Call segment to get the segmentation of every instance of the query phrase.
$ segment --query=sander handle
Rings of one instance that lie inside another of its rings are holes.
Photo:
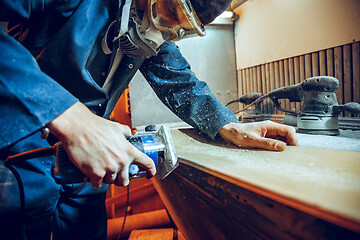
[[[249,93],[244,95],[243,95],[237,99],[233,100],[229,102],[225,105],[226,107],[230,105],[231,104],[239,102],[247,105],[250,104],[255,101],[263,95],[262,93]]]
[[[279,103],[278,99],[288,99],[293,102],[298,102],[300,101],[299,92],[300,87],[301,89],[301,84],[298,84],[294,85],[283,87],[270,91],[268,94],[264,95],[260,95],[259,93],[251,94],[242,96],[242,97],[246,97],[247,100],[251,99],[251,103],[241,110],[235,113],[238,113],[246,110],[252,106],[259,103],[263,101],[267,98],[270,98],[273,102],[276,108],[280,109],[279,110],[293,114],[297,114],[298,113],[292,111],[281,108],[281,104]],[[236,101],[239,102],[244,99],[238,98],[240,99],[231,102],[226,105]],[[257,97],[255,100],[252,100],[255,96]],[[259,94],[259,98],[255,95]]]
[[[342,112],[345,111],[352,113],[360,113],[360,104],[355,102],[350,102],[343,105],[337,105],[333,106],[332,111],[333,115],[337,116],[338,115]]]
[[[301,83],[298,84],[289,86],[282,87],[274,90],[273,90],[268,93],[269,98],[271,99],[277,109],[291,114],[296,115],[297,113],[293,111],[282,108],[280,102],[277,100],[282,99],[289,99],[291,103],[292,102],[299,102],[301,101],[299,92],[301,88]]]
[[[301,87],[301,83],[299,84],[288,86],[283,87],[270,91],[268,94],[271,99],[275,104],[276,105],[280,105],[278,101],[278,99],[289,99],[291,103],[292,102],[300,102],[301,100],[299,95],[299,90]]]

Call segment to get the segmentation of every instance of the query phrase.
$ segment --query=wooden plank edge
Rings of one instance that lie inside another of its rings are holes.
[[[339,214],[319,207],[311,204],[305,203],[293,198],[267,189],[253,184],[244,180],[238,179],[215,170],[206,167],[196,163],[190,160],[178,156],[178,160],[182,163],[200,170],[229,182],[243,188],[273,200],[311,215],[339,226],[355,232],[360,233],[360,222]]]

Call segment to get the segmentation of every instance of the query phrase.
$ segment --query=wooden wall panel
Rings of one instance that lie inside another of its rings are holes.
[[[245,71],[246,80],[246,84],[248,92],[252,93],[250,92],[252,92],[250,81],[251,81],[250,76],[250,71],[248,67]]]
[[[354,97],[353,101],[358,102],[360,102],[360,43],[358,42],[353,44],[352,53],[352,59],[353,77],[353,97]]]
[[[351,57],[351,50],[350,45],[346,45],[343,47],[343,51],[344,69],[344,85],[343,83],[344,91],[344,102],[350,102],[352,99],[352,84]]]
[[[311,60],[311,56],[310,54],[306,54],[305,57],[305,77],[308,78],[312,76],[312,72],[311,67],[312,67]]]
[[[360,43],[358,42],[352,44],[352,61],[351,66],[352,64],[352,77],[353,75],[352,82],[352,95],[353,97],[352,101],[360,103]],[[357,114],[356,117],[360,117],[360,114]]]
[[[249,93],[248,92],[248,88],[247,84],[246,71],[244,70],[242,70],[243,82],[243,94]]]
[[[288,86],[292,84],[290,84],[289,71],[289,61],[288,59],[284,59],[284,72],[285,86]],[[291,109],[290,102],[289,100],[286,100],[286,105],[287,109]]]
[[[263,92],[262,88],[261,79],[262,76],[261,71],[261,67],[259,66],[257,66],[256,69],[257,82],[256,87],[257,85],[257,91],[258,93],[262,93]]]
[[[260,93],[266,94],[268,92],[266,86],[266,68],[264,64],[263,64],[260,66],[261,70],[261,80],[262,92]],[[263,102],[262,105],[263,109],[265,109],[264,106]]]
[[[244,86],[243,84],[244,80],[241,69],[239,72],[238,70],[237,76],[238,82],[237,86],[238,84],[238,96],[242,96],[244,92]],[[242,107],[239,103],[237,108],[242,109]]]
[[[320,71],[319,70],[319,56],[318,52],[315,52],[311,54],[312,74],[312,76],[319,76]]]
[[[280,83],[279,68],[279,62],[277,61],[278,62],[274,62],[274,76],[275,80],[274,78],[275,83],[274,86],[275,84],[275,89],[280,88]]]
[[[334,53],[332,48],[327,50],[326,51],[327,67],[327,75],[332,76],[334,76]]]
[[[257,88],[257,84],[256,71],[256,66],[255,68],[251,68],[252,72],[252,92],[258,92]]]
[[[280,78],[279,65],[279,61],[275,61],[277,62],[274,62],[274,73],[275,89],[277,89],[283,86],[281,86]],[[280,101],[281,106],[284,106],[284,102],[285,101],[281,100]],[[277,114],[281,114],[281,112],[280,111],[275,109],[276,113]]]
[[[272,62],[268,65],[270,65],[270,80],[269,78],[270,86],[270,90],[272,90],[276,89],[275,85],[276,86],[275,72],[274,68],[275,70],[274,62]],[[272,113],[276,113],[276,110],[273,103],[271,102],[273,101],[269,101],[270,111],[269,113],[272,114]]]
[[[294,57],[294,77],[295,83],[293,84],[297,84],[301,82],[300,75],[300,70],[301,72],[300,65],[300,58],[298,57]],[[295,104],[295,108],[294,110],[298,112],[299,110],[300,112],[300,103],[293,103]]]
[[[274,90],[275,88],[275,83],[274,68],[274,62],[270,62],[272,63],[269,63],[269,73],[270,77],[269,80],[270,86],[270,90]]]
[[[289,58],[289,75],[290,85],[294,85],[295,83],[295,77],[294,62],[294,58]],[[291,102],[290,105],[291,109],[289,110],[295,111],[296,107],[294,106],[296,106],[294,102]]]
[[[249,79],[249,84],[250,92],[254,92],[253,85],[253,79],[252,72],[252,68],[248,68],[247,71],[247,72]]]
[[[246,86],[246,81],[245,70],[243,69],[241,70],[240,71],[239,75],[241,75],[241,83],[239,85],[241,84],[242,88],[242,92],[240,94],[239,92],[239,97],[247,93],[248,90]],[[243,108],[243,104],[239,104],[239,109],[242,109]]]
[[[343,103],[351,102],[352,100],[352,80],[351,61],[351,46],[349,45],[344,45],[343,48],[343,95],[344,93],[343,99]],[[346,113],[345,112],[345,116],[349,116],[352,114]]]
[[[339,104],[342,104],[343,102],[343,84],[342,85],[341,83],[343,83],[343,64],[342,49],[341,47],[336,47],[334,50],[334,66],[335,73],[334,71],[335,78],[336,78],[340,81],[340,85],[339,89],[337,91],[337,96]]]
[[[243,79],[241,73],[241,71],[238,71],[237,76],[238,85],[237,83],[238,89],[237,88],[238,94],[239,96],[243,95],[243,87],[242,82],[243,84]]]
[[[360,42],[353,43],[344,45],[311,53],[307,53],[302,55],[284,59],[278,61],[261,64],[256,66],[238,70],[239,84],[239,96],[249,93],[259,92],[265,94],[273,90],[281,87],[288,86],[299,83],[307,78],[315,76],[324,75],[333,76],[339,80],[340,86],[336,92],[339,104],[355,101],[360,103]],[[281,100],[281,106],[286,109],[300,111],[300,103],[291,103],[287,100]],[[265,113],[272,113],[272,103],[267,100],[263,103]]]
[[[284,63],[284,62],[282,59],[280,62],[279,60],[279,77],[280,87],[282,87],[286,86],[285,81]],[[286,109],[287,109],[287,105],[288,105],[286,100],[284,98],[281,102],[282,106]]]
[[[271,91],[270,80],[270,67],[269,63],[266,63],[265,66],[265,77],[266,77],[265,82],[266,92],[264,93],[267,93]],[[267,99],[263,102],[264,104],[264,112],[266,113],[270,113],[269,100]]]
[[[327,75],[327,71],[326,56],[326,52],[324,51],[320,51],[319,54],[319,68],[320,72],[319,72],[321,76]]]

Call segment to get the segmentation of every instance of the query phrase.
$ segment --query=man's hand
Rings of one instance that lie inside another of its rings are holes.
[[[227,141],[235,144],[245,148],[258,148],[276,151],[283,151],[286,147],[286,145],[290,145],[295,146],[297,145],[296,133],[293,127],[280,124],[270,121],[262,121],[264,122],[246,123],[230,123],[221,128],[219,132],[220,136]]]
[[[89,177],[93,187],[100,187],[102,183],[109,184],[113,183],[119,186],[126,186],[129,182],[129,165],[134,162],[146,171],[148,177],[154,176],[156,172],[155,164],[148,156],[140,151],[125,139],[125,135],[131,135],[130,127],[126,126],[102,118],[90,112],[86,106],[78,102],[68,109],[62,114],[51,122],[48,126],[51,132],[60,139],[71,160],[83,173]]]

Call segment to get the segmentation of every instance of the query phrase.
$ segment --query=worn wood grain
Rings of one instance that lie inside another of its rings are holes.
[[[194,130],[173,130],[173,137],[177,152],[181,163],[177,170],[161,181],[156,181],[156,187],[176,224],[188,239],[239,239],[269,239],[358,239],[360,235],[360,160],[359,152],[344,151],[303,147],[289,147],[283,152],[275,152],[241,149],[231,145],[215,142],[193,131]]]
[[[255,151],[241,149],[228,145],[219,145],[204,137],[187,132],[176,131],[173,135],[178,155],[184,159],[225,176],[231,178],[235,182],[247,182],[272,193],[280,196],[279,201],[283,197],[289,201],[294,201],[294,207],[311,209],[320,215],[327,214],[344,218],[354,222],[360,232],[360,153],[356,152],[302,147],[289,147],[283,152]]]

